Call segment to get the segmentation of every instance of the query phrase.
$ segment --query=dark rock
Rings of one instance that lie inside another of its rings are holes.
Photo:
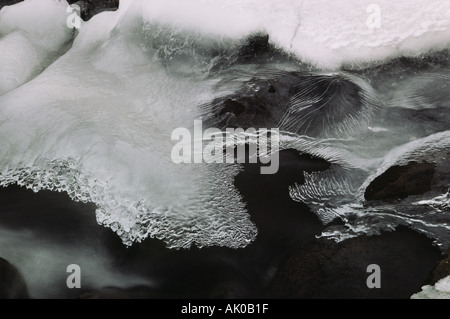
[[[239,69],[240,66],[251,67],[256,65],[261,66],[267,64],[286,63],[294,67],[299,65],[300,62],[296,59],[296,57],[287,53],[283,50],[269,42],[269,35],[264,33],[257,33],[248,36],[232,45],[222,46],[215,46],[205,49],[203,46],[198,52],[207,53],[208,59],[214,58],[214,61],[210,71],[215,71],[220,72],[235,68]]]
[[[75,4],[80,6],[81,12],[81,18],[86,21],[90,19],[95,15],[101,12],[106,11],[112,11],[117,9],[119,5],[119,0],[101,0],[97,1],[93,0],[86,0],[80,1],[68,0],[69,4]]]
[[[276,298],[327,299],[331,298],[358,299],[396,298],[407,299],[425,284],[426,280],[440,256],[439,249],[433,246],[431,240],[404,227],[399,227],[395,232],[369,237],[360,237],[339,243],[325,239],[318,239],[298,249],[284,262],[275,276],[269,291],[269,297]],[[381,269],[381,289],[369,289],[366,282],[371,273],[367,273],[367,266],[377,264]]]
[[[244,60],[254,59],[255,58],[262,55],[267,52],[270,48],[269,39],[269,35],[265,34],[258,34],[248,38],[243,46],[239,49],[239,59]]]
[[[245,106],[233,100],[229,99],[224,102],[222,112],[221,110],[220,115],[226,114],[227,113],[231,113],[235,115],[238,115],[244,112],[245,110]]]
[[[26,285],[24,279],[16,268],[3,258],[0,258],[0,299],[28,299],[29,297]]]
[[[91,1],[80,1],[72,2],[74,1],[69,1],[70,4],[77,5],[80,7],[80,11],[79,13],[82,19],[86,21],[90,19],[92,17],[91,12],[93,8],[93,5]]]
[[[7,6],[15,4],[19,2],[22,2],[22,0],[0,0],[0,9],[5,6]]]
[[[271,93],[275,93],[278,91],[271,85],[270,84],[268,92]]]
[[[431,183],[437,166],[433,163],[424,162],[420,163],[416,162],[411,162],[404,166],[394,166],[390,168],[384,173],[373,180],[371,184],[366,188],[365,195],[366,200],[380,200],[403,199],[411,195],[420,195],[425,193],[431,189]]]
[[[440,280],[446,277],[446,276],[450,276],[450,246],[445,253],[442,259],[433,271],[430,278],[429,283],[431,285],[433,285]]]

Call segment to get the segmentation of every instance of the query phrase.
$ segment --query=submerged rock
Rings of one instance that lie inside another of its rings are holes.
[[[378,98],[368,83],[362,79],[352,75],[342,73],[328,74],[301,72],[285,72],[269,70],[259,72],[258,78],[249,78],[235,93],[222,96],[203,106],[204,112],[204,120],[213,127],[242,128],[272,128],[277,127],[281,130],[311,136],[345,135],[365,126],[366,121],[370,118],[378,108]],[[217,91],[224,90],[228,91],[228,86],[236,80],[242,83],[244,75],[238,72],[230,75],[217,87]]]
[[[366,190],[365,195],[366,200],[378,200],[403,199],[411,195],[420,195],[425,193],[431,189],[431,183],[435,172],[436,164],[424,162],[411,162],[404,166],[394,166],[390,168],[384,173],[373,180]]]
[[[281,266],[274,278],[269,291],[269,296],[273,298],[345,298],[353,299],[400,298],[408,299],[424,285],[426,280],[440,256],[439,249],[433,246],[431,240],[404,227],[399,227],[395,232],[369,237],[360,237],[339,243],[324,239],[318,239],[294,251],[291,255]],[[368,272],[368,266],[374,264],[380,267],[380,278],[381,288],[368,288],[367,281],[372,272]]]
[[[29,299],[28,292],[24,279],[16,268],[6,260],[0,257],[0,299]]]

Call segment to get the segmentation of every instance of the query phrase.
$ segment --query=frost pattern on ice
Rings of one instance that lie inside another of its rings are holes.
[[[346,178],[346,174],[332,168],[330,170],[323,172],[304,173],[305,181],[304,185],[296,185],[290,188],[290,197],[296,201],[303,202],[313,209],[324,224],[328,224],[337,218],[340,218],[346,214],[341,214],[339,210],[344,210],[347,205],[352,206],[353,199],[357,189],[351,179]]]
[[[128,13],[106,12],[98,15],[82,26],[71,48],[35,78],[7,94],[0,95],[0,177],[3,186],[17,183],[35,190],[46,189],[66,192],[75,200],[94,202],[98,208],[96,213],[98,222],[114,230],[127,246],[149,237],[164,240],[171,248],[185,248],[195,245],[200,247],[216,245],[235,248],[247,246],[256,237],[257,230],[246,211],[242,198],[233,185],[234,178],[240,169],[235,165],[176,165],[171,159],[171,150],[175,143],[171,139],[172,130],[181,127],[190,129],[194,121],[199,118],[199,99],[211,99],[214,81],[202,75],[181,76],[172,74],[161,61],[154,59],[155,50],[145,44],[146,31],[142,19],[135,19],[143,13],[139,8],[140,1],[136,1]],[[7,8],[20,24],[22,12]],[[60,7],[63,2],[46,0],[50,5]],[[22,3],[32,9],[37,0]],[[49,39],[52,34],[53,20],[43,27],[50,26]],[[4,49],[9,52],[15,51],[12,44]],[[64,23],[64,33],[68,30]],[[53,43],[55,50],[58,43]]]
[[[449,185],[448,174],[450,167],[447,159],[450,149],[450,130],[428,136],[403,145],[396,148],[386,154],[383,161],[375,160],[366,162],[342,148],[338,148],[335,140],[332,146],[323,141],[309,139],[309,143],[305,143],[303,137],[297,137],[295,143],[288,143],[291,147],[295,145],[298,150],[303,150],[330,160],[333,164],[329,170],[322,172],[304,173],[305,180],[304,184],[290,187],[290,194],[292,199],[306,203],[325,225],[336,219],[342,220],[343,225],[336,225],[328,227],[319,237],[332,239],[338,242],[362,235],[376,235],[384,231],[394,230],[398,225],[408,226],[429,237],[435,239],[435,244],[445,249],[450,241],[450,225],[448,199],[448,192],[442,195],[442,188],[448,190]],[[413,196],[396,203],[371,205],[366,203],[364,199],[364,192],[370,183],[389,168],[395,165],[406,165],[411,161],[420,162],[424,161],[436,163],[436,169],[440,178],[433,180],[431,191],[421,197],[421,201]],[[310,151],[308,146],[312,147],[314,151]]]
[[[72,160],[55,160],[43,165],[10,170],[0,174],[0,186],[5,187],[14,184],[29,188],[35,192],[42,190],[65,192],[75,201],[95,203],[98,207],[96,213],[99,224],[109,227],[120,236],[125,245],[131,245],[136,242],[140,242],[149,237],[165,241],[170,248],[189,248],[192,244],[201,247],[216,245],[237,248],[245,247],[254,239],[257,233],[256,227],[251,223],[243,205],[239,203],[239,195],[232,184],[232,180],[219,171],[211,171],[220,182],[220,186],[212,181],[209,185],[212,191],[199,194],[197,206],[190,207],[184,211],[179,211],[175,208],[167,207],[153,207],[144,200],[133,202],[112,192],[108,184],[83,171],[77,162]],[[230,209],[229,202],[237,202],[234,210]],[[232,171],[237,168],[227,167]]]
[[[225,1],[122,0],[118,11],[99,14],[82,26],[71,48],[65,54],[64,47],[71,44],[72,31],[65,26],[65,1],[47,0],[29,0],[11,7],[5,7],[0,13],[0,47],[3,59],[0,63],[0,171],[3,186],[17,183],[35,190],[46,189],[67,192],[75,200],[97,203],[97,220],[116,231],[127,246],[149,237],[162,239],[171,247],[222,245],[232,247],[243,247],[256,237],[256,231],[233,184],[239,167],[198,165],[194,168],[177,167],[168,159],[171,147],[170,132],[177,127],[187,127],[202,113],[198,106],[215,98],[213,86],[226,76],[209,77],[212,66],[242,44],[242,40],[254,34],[267,34],[272,45],[320,67],[335,69],[345,64],[359,65],[404,55],[416,56],[434,49],[448,48],[450,3],[446,1],[382,1],[383,29],[370,31],[366,26],[368,0],[331,3],[325,0],[299,2],[295,0],[276,1],[238,0]],[[316,211],[326,223],[336,215],[343,219],[353,235],[370,229],[361,217],[363,210],[354,191],[355,180],[349,178],[356,168],[367,181],[360,186],[360,191],[391,165],[419,157],[441,155],[449,146],[447,132],[405,145],[389,154],[385,160],[355,153],[351,140],[316,139],[287,133],[282,135],[281,149],[291,148],[326,159],[335,165],[337,175],[306,174],[305,186],[290,189],[294,198],[311,202],[316,195],[327,206]],[[385,208],[363,218],[381,218],[395,214],[394,220],[414,224],[425,232],[437,226],[436,220],[424,221],[396,208]],[[339,129],[346,132],[359,121],[349,119]],[[231,93],[245,81],[239,79],[228,87]],[[294,109],[304,107],[297,98],[291,104]],[[412,95],[411,100],[422,102],[424,97]],[[441,146],[434,150],[426,147],[427,143]],[[58,54],[64,54],[42,71]],[[434,205],[414,205],[423,207],[433,209]],[[422,213],[434,216],[429,210]]]

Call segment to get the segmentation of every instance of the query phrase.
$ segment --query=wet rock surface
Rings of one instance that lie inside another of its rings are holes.
[[[431,189],[431,184],[435,171],[436,164],[432,163],[422,162],[411,162],[404,166],[394,166],[390,168],[384,173],[376,178],[367,188],[365,194],[365,198],[368,200],[382,200],[403,199],[411,195],[418,195],[423,194]]]
[[[433,271],[429,280],[429,284],[434,284],[443,278],[450,276],[450,247],[449,247],[436,267]]]
[[[6,260],[0,257],[0,299],[27,299],[29,298],[26,284],[22,276],[16,268]]]

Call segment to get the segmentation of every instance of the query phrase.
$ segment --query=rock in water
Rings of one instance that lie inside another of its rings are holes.
[[[404,227],[399,227],[395,232],[369,237],[360,237],[344,241],[340,243],[325,239],[315,240],[292,253],[280,268],[275,276],[270,289],[270,298],[310,298],[314,299],[329,298],[359,299],[396,298],[408,299],[426,283],[427,278],[440,257],[439,249],[433,246],[431,240]],[[368,288],[367,281],[374,272],[368,272],[368,266],[374,264],[380,267],[380,280],[381,288]]]
[[[367,82],[362,79],[352,75],[342,73],[328,74],[301,72],[284,72],[268,70],[258,74],[258,78],[251,78],[242,85],[235,93],[222,96],[202,106],[204,110],[204,120],[213,127],[253,128],[270,128],[277,127],[281,130],[309,136],[344,136],[364,126],[366,122],[378,109],[378,97]],[[217,86],[217,91],[228,91],[230,83],[236,80],[242,81],[243,73],[233,73]]]
[[[432,163],[422,162],[423,163],[411,162],[404,166],[394,166],[390,168],[384,173],[376,178],[369,186],[366,190],[365,197],[368,200],[378,200],[403,199],[411,195],[419,195],[425,193],[431,189],[431,184],[435,171],[436,165]]]
[[[6,260],[0,257],[0,299],[29,299],[28,292],[25,282],[23,278],[17,269]]]

